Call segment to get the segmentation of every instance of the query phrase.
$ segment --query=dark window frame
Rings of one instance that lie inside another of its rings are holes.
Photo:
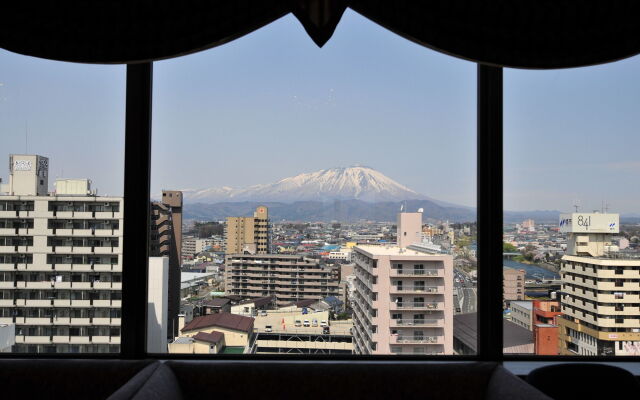
[[[638,362],[640,357],[590,356],[544,356],[503,354],[502,269],[490,267],[502,264],[503,197],[503,68],[478,64],[477,70],[477,202],[478,246],[478,320],[477,355],[417,356],[392,355],[387,356],[365,355],[217,355],[155,354],[146,352],[148,263],[150,236],[150,200],[153,62],[127,65],[126,74],[124,213],[122,293],[121,353],[112,354],[48,354],[2,353],[0,358],[13,358],[154,359],[277,360],[298,361],[321,360],[354,361],[372,361],[377,360],[390,362],[413,361],[540,361],[548,362],[567,361],[581,362],[594,361]]]

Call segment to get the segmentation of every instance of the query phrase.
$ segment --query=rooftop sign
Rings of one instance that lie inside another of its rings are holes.
[[[568,214],[561,214],[560,217],[559,224],[560,232],[571,233],[619,233],[619,214],[609,213],[605,214],[601,213],[570,213]]]

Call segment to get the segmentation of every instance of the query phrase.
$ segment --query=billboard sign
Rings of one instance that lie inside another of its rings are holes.
[[[569,213],[569,214],[560,214],[559,226],[560,232],[569,233],[619,233],[619,214],[609,213],[605,214],[601,213]]]

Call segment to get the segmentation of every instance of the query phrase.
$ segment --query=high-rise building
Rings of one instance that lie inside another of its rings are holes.
[[[609,356],[630,355],[640,356],[640,298],[637,291],[640,286],[640,258],[620,252],[610,252],[612,235],[619,233],[619,215],[610,213],[572,213],[560,215],[560,231],[568,234],[567,250],[562,259],[561,268],[562,291],[561,306],[563,315],[557,318],[559,329],[559,354],[564,355],[605,355]]]
[[[268,210],[266,206],[258,206],[253,217],[228,217],[226,221],[225,232],[225,250],[226,254],[266,254],[270,252],[270,227],[268,215]]]
[[[182,211],[183,201],[182,192],[178,191],[162,190],[162,201],[151,202],[151,214],[150,256],[155,257],[169,257],[168,286],[167,336],[171,339],[178,335],[178,317],[180,306],[180,297],[182,237]]]
[[[72,180],[58,181],[56,193],[48,193],[48,158],[36,155],[10,155],[10,181],[0,188],[0,324],[15,324],[15,352],[54,353],[119,352],[120,343],[122,264],[123,198],[119,197],[98,197],[91,189],[89,180]]]
[[[225,294],[230,295],[239,295],[245,297],[257,297],[275,296],[277,306],[281,306],[289,303],[307,299],[319,300],[329,296],[339,296],[340,272],[339,268],[322,267],[318,261],[295,255],[265,254],[252,255],[248,254],[227,254],[225,268]]]
[[[453,260],[451,255],[438,253],[429,246],[420,246],[422,213],[399,213],[397,231],[399,245],[361,245],[354,247],[354,255],[356,282],[353,302],[354,350],[355,354],[453,354]]]

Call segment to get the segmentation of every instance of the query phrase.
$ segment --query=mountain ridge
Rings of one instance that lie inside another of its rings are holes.
[[[349,167],[340,167],[325,169],[284,178],[272,183],[255,185],[243,188],[235,188],[225,187],[200,189],[196,190],[190,189],[183,190],[185,202],[214,203],[236,201],[269,201],[289,203],[304,201],[361,200],[367,202],[401,201],[415,199],[425,199],[438,202],[401,184],[372,168],[364,166],[357,165]]]

